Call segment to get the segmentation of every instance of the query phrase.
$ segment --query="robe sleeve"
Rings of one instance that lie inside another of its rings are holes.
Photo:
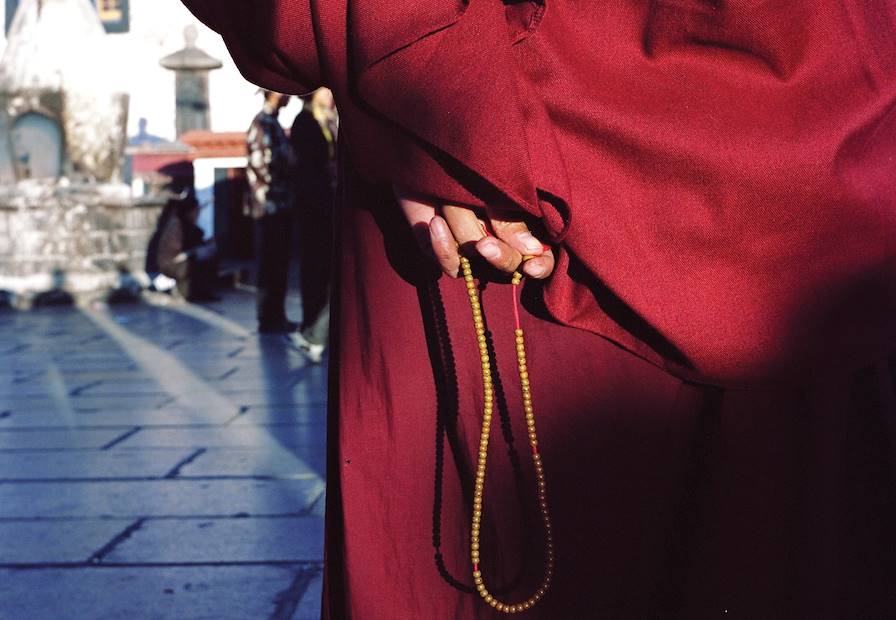
[[[222,36],[238,68],[247,80],[265,88],[289,94],[301,94],[309,92],[324,84],[313,20],[313,0],[182,0],[188,9],[201,21]]]

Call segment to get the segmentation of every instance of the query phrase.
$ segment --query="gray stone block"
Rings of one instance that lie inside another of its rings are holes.
[[[230,426],[286,425],[296,425],[294,424],[325,426],[327,417],[327,403],[267,407],[261,406],[253,406],[230,422]]]
[[[130,525],[130,520],[77,520],[75,521],[22,521],[0,522],[0,565],[21,564],[76,563],[86,562],[90,557]]]
[[[251,562],[267,563],[276,562],[317,562],[323,555],[323,520],[315,517],[287,518],[149,520],[103,559],[108,563],[228,563]]]
[[[273,617],[280,597],[290,589],[301,569],[285,566],[216,566],[212,567],[176,567],[102,568],[0,571],[0,617],[4,620],[159,620],[255,620]]]
[[[321,610],[323,576],[318,574],[310,581],[297,606],[294,612],[291,620],[320,620]]]
[[[51,452],[0,453],[0,480],[27,480],[42,479],[47,480],[129,478],[163,477],[194,452],[190,450],[174,449],[158,449],[154,450]]]
[[[55,430],[38,429],[34,430],[26,429],[1,429],[0,434],[0,451],[28,450],[71,449],[99,448],[111,442],[122,435],[124,431],[120,429],[61,429]]]
[[[284,445],[292,447],[305,448],[322,444],[324,440],[322,429],[318,427],[296,426],[286,429],[280,428],[275,436],[272,428],[243,426],[245,427],[175,428],[145,428],[121,444],[122,447],[133,448],[140,447],[225,448],[241,447],[247,448],[276,449]]]
[[[215,448],[207,450],[197,458],[186,465],[180,471],[180,476],[191,477],[213,476],[213,475],[238,477],[243,476],[287,478],[294,479],[318,479],[318,474],[304,461],[298,458],[288,449],[277,446],[260,449],[249,449]]]
[[[249,515],[292,515],[305,513],[320,497],[324,488],[322,480],[284,480],[268,481],[246,480],[176,480],[112,482],[61,482],[0,484],[0,518],[59,517],[105,517],[126,518],[178,516],[187,517]]]

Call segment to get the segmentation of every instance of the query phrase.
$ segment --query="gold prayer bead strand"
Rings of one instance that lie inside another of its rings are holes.
[[[508,604],[500,601],[489,593],[479,568],[481,556],[480,534],[488,444],[494,400],[491,372],[491,359],[488,351],[484,322],[481,311],[481,305],[469,261],[461,256],[461,267],[468,292],[482,365],[483,387],[483,416],[477,465],[471,529],[471,559],[473,566],[473,579],[477,590],[485,602],[500,612],[511,614],[528,610],[544,596],[553,578],[554,552],[551,524],[547,501],[546,484],[541,457],[538,451],[537,435],[525,353],[525,341],[523,329],[515,329],[515,338],[523,405],[536,476],[537,497],[544,527],[546,552],[545,571],[542,583],[533,595],[525,601],[517,604]],[[523,275],[515,271],[512,281],[513,286],[519,286]]]

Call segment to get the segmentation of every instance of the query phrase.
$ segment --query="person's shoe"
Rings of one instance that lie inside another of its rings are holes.
[[[322,362],[323,354],[327,346],[320,344],[314,344],[309,341],[298,331],[287,335],[290,342],[313,363],[318,364]]]
[[[258,330],[260,334],[290,334],[294,332],[298,329],[298,323],[286,320],[278,322],[265,322],[259,323]]]

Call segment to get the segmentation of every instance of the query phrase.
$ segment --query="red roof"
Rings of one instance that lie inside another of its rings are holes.
[[[189,158],[193,160],[201,158],[230,157],[246,157],[246,132],[215,132],[204,130],[192,130],[180,136],[179,141],[191,147]]]

